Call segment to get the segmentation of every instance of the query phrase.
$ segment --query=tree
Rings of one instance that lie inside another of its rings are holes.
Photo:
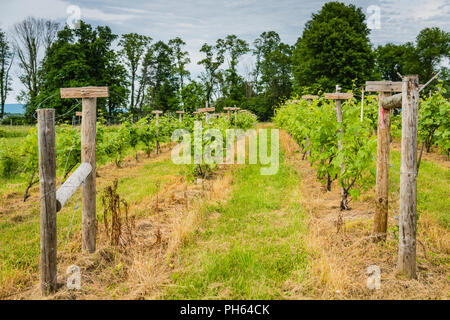
[[[119,56],[112,48],[113,42],[117,39],[117,35],[113,34],[108,26],[99,26],[94,29],[92,26],[81,21],[79,29],[71,29],[67,26],[57,34],[57,38],[48,50],[42,65],[42,83],[37,102],[45,101],[45,105],[56,109],[57,114],[65,115],[68,120],[75,112],[74,108],[78,101],[71,99],[59,99],[59,88],[64,87],[99,86],[109,86],[111,96],[107,99],[99,99],[97,103],[98,109],[113,115],[119,107],[125,105],[128,98],[126,71],[125,67],[119,63]]]
[[[185,112],[193,112],[197,110],[197,108],[203,106],[206,100],[203,88],[201,84],[195,81],[191,81],[190,83],[183,87],[181,94],[182,99]]]
[[[273,30],[268,32],[263,32],[254,42],[254,46],[253,53],[256,57],[255,68],[253,72],[254,80],[254,86],[257,96],[247,100],[244,106],[256,113],[261,120],[268,120],[273,114],[274,106],[278,104],[282,99],[289,97],[292,90],[292,48],[291,46],[281,42],[280,36]]]
[[[140,98],[143,104],[150,108],[150,110],[159,109],[164,111],[175,110],[178,108],[179,101],[177,81],[175,68],[172,59],[173,52],[170,46],[162,41],[158,41],[149,48],[143,62],[143,68],[140,89],[141,94]]]
[[[201,48],[200,51],[206,55],[206,57],[197,63],[204,66],[205,72],[201,76],[202,81],[204,82],[206,94],[206,102],[210,103],[214,87],[217,82],[217,73],[219,68],[224,61],[224,54],[223,50],[219,45],[214,47],[205,43]]]
[[[190,63],[189,53],[187,51],[183,51],[182,47],[186,45],[186,44],[181,38],[177,37],[176,38],[169,40],[168,44],[172,51],[174,62],[175,68],[174,66],[175,73],[177,74],[178,88],[181,95],[184,85],[185,78],[189,78],[190,72],[186,69],[186,65]]]
[[[119,46],[121,47],[120,53],[125,63],[128,67],[130,71],[129,80],[130,80],[131,88],[130,92],[131,94],[130,106],[130,110],[132,113],[138,103],[135,100],[135,84],[137,73],[140,63],[141,59],[143,59],[145,50],[148,45],[152,39],[149,37],[135,33],[130,33],[128,34],[123,34],[119,42]]]
[[[443,58],[450,58],[450,32],[447,32],[436,27],[433,28],[426,28],[421,31],[416,38],[416,50],[417,58],[415,66],[415,70],[410,70],[407,74],[418,74],[420,79],[427,82],[436,72]],[[432,88],[428,88],[429,91]],[[410,72],[415,71],[417,72]]]
[[[225,94],[224,98],[228,98],[230,104],[238,103],[245,98],[245,91],[243,85],[243,81],[242,77],[238,74],[237,70],[237,66],[239,62],[239,58],[243,55],[249,52],[249,47],[247,42],[239,38],[235,35],[229,35],[224,39],[218,39],[216,45],[220,52],[223,52],[225,59],[225,55],[228,62],[228,69],[225,70],[224,79],[226,83]]]
[[[268,54],[272,51],[279,45],[280,41],[280,36],[274,31],[270,31],[268,32],[263,32],[254,42],[254,48],[252,51],[255,56],[256,60],[254,72],[253,71],[254,79],[255,89],[257,93],[261,92],[260,84],[260,80],[261,72],[262,65]]]
[[[383,46],[379,45],[375,51],[376,63],[376,70],[379,75],[381,79],[385,80],[396,81],[402,81],[398,74],[402,75],[406,74],[406,66],[409,55],[414,54],[413,51],[415,50],[412,44],[408,43],[404,45],[397,45],[389,43]]]
[[[10,77],[9,73],[14,59],[14,53],[11,48],[5,33],[0,29],[0,104],[1,108],[0,113],[0,119],[4,118],[4,109],[7,96],[9,91],[11,91],[10,84]]]
[[[372,76],[374,65],[374,59],[368,36],[369,30],[365,22],[365,16],[361,9],[354,6],[336,2],[327,2],[319,12],[312,15],[312,19],[306,23],[302,36],[297,40],[293,58],[293,72],[296,89],[302,92],[302,87],[315,85],[316,89],[322,88],[328,90],[334,89],[336,84],[340,84],[344,88],[351,88],[353,79],[357,79],[357,84],[361,85]]]
[[[43,44],[45,51],[47,51],[54,39],[56,33],[59,28],[59,24],[55,22],[47,20],[28,17],[21,22],[16,24],[13,29],[15,38],[14,44],[19,60],[19,66],[22,70],[22,74],[18,77],[27,90],[20,93],[19,99],[24,100],[27,105],[27,115],[29,116],[33,113],[37,106],[36,99],[39,93],[41,81],[40,62],[39,58],[42,54],[40,50]]]

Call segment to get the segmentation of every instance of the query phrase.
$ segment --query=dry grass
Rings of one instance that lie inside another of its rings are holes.
[[[166,184],[156,196],[149,197],[138,203],[130,206],[130,215],[147,210],[149,214],[136,216],[136,228],[133,235],[134,241],[132,245],[115,247],[110,245],[106,235],[105,228],[102,223],[98,223],[97,252],[91,255],[81,253],[81,236],[79,232],[70,243],[65,253],[59,257],[58,272],[58,282],[62,285],[57,293],[45,299],[153,299],[160,297],[177,263],[176,257],[178,250],[198,228],[206,218],[203,212],[206,204],[213,202],[224,201],[231,186],[231,176],[228,171],[221,169],[213,180],[203,180],[199,183],[187,184],[183,176],[174,177],[172,183]],[[82,276],[82,289],[78,291],[68,290],[65,285],[67,279],[66,270],[71,265],[76,265],[80,267]],[[42,299],[37,282],[31,289],[10,298],[19,299]]]
[[[398,245],[392,227],[385,243],[375,243],[371,235],[374,206],[369,193],[364,198],[368,200],[352,204],[353,210],[345,211],[339,218],[339,191],[334,183],[332,192],[326,192],[321,184],[316,179],[315,173],[307,161],[301,161],[298,145],[286,132],[280,131],[280,142],[286,153],[287,161],[296,168],[302,179],[302,204],[309,215],[308,228],[309,235],[306,240],[310,253],[309,276],[298,298],[304,295],[322,299],[447,299],[450,291],[448,254],[450,247],[450,239],[448,230],[440,226],[437,221],[428,215],[420,215],[417,238],[418,280],[407,280],[397,273],[396,264]],[[378,265],[381,270],[381,290],[369,290],[366,285],[367,277],[366,270],[371,265]],[[389,226],[395,226],[395,217],[391,214],[389,218]]]

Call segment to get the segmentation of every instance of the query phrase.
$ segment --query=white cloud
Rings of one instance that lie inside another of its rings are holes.
[[[6,29],[29,15],[54,19],[64,23],[68,16],[66,12],[68,5],[78,5],[81,9],[82,18],[95,25],[109,25],[116,34],[135,32],[151,36],[155,41],[160,40],[166,41],[178,36],[185,40],[192,61],[189,68],[195,77],[203,70],[197,63],[204,56],[198,51],[204,42],[213,43],[219,38],[231,34],[235,34],[251,43],[262,32],[272,30],[277,31],[285,43],[294,44],[301,33],[305,24],[311,17],[312,13],[318,12],[326,0],[163,0],[86,0],[0,0],[0,27]],[[346,3],[361,7],[364,13],[370,5],[379,5],[381,10],[381,29],[371,31],[370,39],[376,45],[388,42],[401,43],[414,40],[419,31],[425,27],[436,26],[448,31],[450,27],[450,0],[340,0]],[[252,57],[246,57],[241,64],[241,69],[245,74],[245,68],[253,62]]]

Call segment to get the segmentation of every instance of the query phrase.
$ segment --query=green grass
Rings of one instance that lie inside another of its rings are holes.
[[[290,295],[284,284],[289,278],[299,282],[305,274],[307,263],[307,257],[302,240],[305,229],[304,222],[305,214],[297,200],[299,177],[294,170],[286,165],[281,158],[279,172],[272,176],[260,176],[260,165],[247,165],[234,172],[234,187],[230,198],[225,205],[219,204],[205,208],[205,214],[210,215],[214,213],[219,214],[218,219],[210,219],[203,231],[186,244],[181,250],[179,261],[183,271],[172,275],[173,283],[164,295],[165,299],[276,299]]]
[[[18,222],[13,220],[13,215],[6,215],[0,218],[0,286],[6,279],[17,279],[16,285],[26,284],[32,275],[37,275],[38,267],[40,244],[39,206],[37,203],[29,212],[21,212],[20,216],[22,220]],[[159,189],[168,181],[170,175],[175,175],[179,173],[180,167],[172,163],[170,159],[147,163],[134,172],[132,176],[128,175],[119,179],[118,193],[129,203],[138,203],[144,198],[155,194],[158,190],[157,181],[161,182]],[[75,206],[79,202],[79,207],[75,213],[70,235],[81,231],[81,203],[78,191],[58,215],[57,223],[58,237],[58,251],[63,250]],[[101,198],[104,188],[97,188],[97,216],[100,224],[102,223],[103,209]],[[136,211],[136,215],[151,215],[151,212]]]
[[[28,134],[29,130],[35,127],[30,125],[26,126],[12,126],[0,125],[0,138],[9,138],[20,137],[24,137]]]
[[[419,171],[417,187],[417,210],[420,220],[420,214],[428,214],[434,216],[442,227],[450,229],[450,171],[447,169],[433,162],[424,160],[422,159]],[[399,192],[400,180],[400,152],[392,150],[392,163],[395,167],[391,167],[390,174],[390,186],[391,192]]]

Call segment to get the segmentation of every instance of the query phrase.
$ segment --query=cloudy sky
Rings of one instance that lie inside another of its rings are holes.
[[[0,28],[8,32],[13,24],[28,16],[32,16],[55,19],[63,23],[71,23],[76,15],[73,11],[68,12],[69,7],[75,5],[80,9],[81,19],[94,25],[109,25],[116,34],[135,32],[151,36],[153,39],[166,41],[177,36],[181,37],[186,43],[192,62],[189,68],[195,77],[202,69],[196,63],[201,56],[198,51],[204,42],[213,43],[218,38],[233,34],[251,42],[262,32],[272,30],[277,31],[284,42],[293,44],[301,34],[304,24],[310,19],[312,12],[317,12],[326,1],[318,0],[184,0],[65,0],[0,0]],[[434,26],[450,31],[450,0],[355,0],[343,2],[361,7],[366,14],[375,18],[376,12],[373,8],[379,8],[380,18],[379,28],[372,30],[370,38],[374,45],[383,44],[388,42],[401,43],[413,40],[422,28]],[[6,102],[15,103],[17,94],[21,87],[16,78],[19,70],[14,69],[14,91]],[[248,70],[252,63],[251,57],[246,57],[241,63],[241,70]]]

